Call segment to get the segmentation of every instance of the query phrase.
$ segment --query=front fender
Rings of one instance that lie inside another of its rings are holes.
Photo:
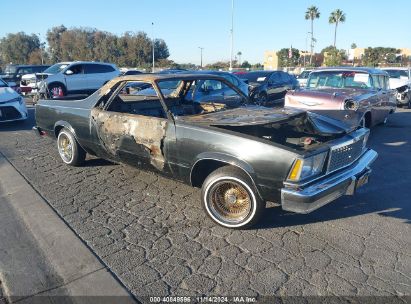
[[[196,164],[197,163],[202,160],[214,160],[218,161],[232,165],[237,167],[241,169],[247,173],[252,179],[254,181],[255,176],[255,172],[252,166],[246,162],[241,160],[240,160],[234,156],[228,154],[217,152],[204,152],[197,155],[197,156],[191,166],[191,168],[194,168]]]

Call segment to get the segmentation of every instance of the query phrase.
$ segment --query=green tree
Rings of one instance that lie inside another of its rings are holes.
[[[368,47],[364,52],[363,60],[363,64],[367,66],[376,67],[380,65],[390,64],[398,62],[397,61],[397,56],[400,52],[400,50],[394,48],[378,47],[374,48]]]
[[[251,69],[256,70],[258,70],[263,68],[263,65],[261,63],[257,63],[253,65],[252,65]]]
[[[295,48],[292,48],[291,57],[290,59],[289,56],[289,48],[284,48],[277,52],[278,60],[278,65],[281,67],[288,67],[297,66],[299,61],[300,53],[299,55],[299,50]]]
[[[356,49],[357,47],[356,43],[352,43],[351,45],[351,49]]]
[[[48,30],[46,35],[49,48],[48,51],[50,58],[51,62],[55,62],[62,61],[61,52],[61,34],[68,30],[67,29],[64,25],[60,25],[52,28]]]
[[[329,23],[331,24],[335,24],[334,39],[334,47],[336,47],[336,43],[337,29],[339,23],[341,23],[345,22],[346,18],[346,16],[345,14],[342,10],[338,9],[337,9],[332,12],[331,13],[329,17]]]
[[[54,27],[47,32],[47,38],[49,46],[50,57],[53,62],[78,60],[101,61],[112,62],[120,66],[131,67],[150,68],[152,61],[152,50],[153,46],[152,41],[145,32],[127,32],[120,36],[93,28],[72,28],[68,29],[63,25]],[[169,57],[169,51],[167,45],[163,39],[156,39],[154,42],[155,58],[156,62]],[[167,64],[163,61],[162,64]]]
[[[327,54],[325,55],[324,53],[324,64],[327,66],[341,66],[341,65],[343,61],[346,57],[345,52],[344,50],[338,50],[335,48],[332,49],[325,52]]]
[[[24,32],[20,32],[16,33],[11,33],[4,37],[0,41],[0,56],[2,61],[6,63],[13,63],[20,64],[27,63],[31,54],[32,53],[40,49],[40,41],[38,36],[34,34],[29,35]]]
[[[247,68],[247,69],[251,68],[251,65],[246,59],[243,63],[242,61],[241,68]]]
[[[241,59],[242,53],[240,50],[238,53],[237,51],[238,61],[238,66],[241,66]]]
[[[336,50],[336,47],[331,45],[329,46],[328,46],[324,48],[321,50],[321,54],[323,54],[327,52],[328,53],[333,51]]]
[[[214,63],[208,64],[205,67],[206,70],[220,70],[220,69],[224,70],[228,70],[231,63],[223,61],[219,61]]]
[[[314,30],[313,26],[314,20],[319,18],[320,17],[320,13],[318,8],[315,6],[310,6],[305,13],[305,19],[311,21],[311,41],[310,46],[311,50],[310,57],[310,66],[312,63],[312,59],[314,44]]]

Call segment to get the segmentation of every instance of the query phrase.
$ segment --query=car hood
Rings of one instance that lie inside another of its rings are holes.
[[[21,79],[23,80],[28,79],[34,79],[37,77],[35,76],[39,74],[37,73],[38,74],[33,73],[31,74],[27,74],[23,75]]]
[[[389,80],[389,84],[391,89],[395,89],[406,85],[410,85],[411,84],[411,80],[407,79],[390,78]]]
[[[20,95],[15,92],[12,88],[8,87],[3,87],[5,88],[0,88],[0,103],[11,100],[11,99],[19,97]]]
[[[354,99],[358,96],[366,94],[368,90],[362,89],[333,89],[320,89],[319,90],[307,89],[298,90],[287,93],[285,100],[285,106],[292,107],[308,109],[330,109],[328,110],[342,109],[343,102],[347,99]]]
[[[294,109],[273,109],[257,106],[248,106],[216,112],[208,114],[203,114],[199,115],[178,117],[179,120],[195,123],[213,125],[251,125],[262,124],[281,121],[293,116],[303,113],[305,111]]]
[[[334,118],[327,112],[320,113],[322,112],[313,113],[302,110],[289,108],[269,108],[258,106],[248,106],[207,114],[177,117],[178,122],[179,121],[201,125],[216,126],[235,126],[262,125],[272,123],[284,122],[295,117],[300,116],[308,115],[321,132],[328,133],[348,133],[357,128],[359,119],[354,111],[341,111],[341,121]]]

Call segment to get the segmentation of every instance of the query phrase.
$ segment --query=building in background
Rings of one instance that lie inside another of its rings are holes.
[[[279,62],[278,58],[277,51],[265,51],[264,54],[264,60],[263,62],[264,70],[275,70],[279,69]]]

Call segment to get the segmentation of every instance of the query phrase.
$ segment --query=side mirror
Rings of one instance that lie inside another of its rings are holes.
[[[71,70],[69,69],[64,73],[67,75],[72,75],[75,73]]]

